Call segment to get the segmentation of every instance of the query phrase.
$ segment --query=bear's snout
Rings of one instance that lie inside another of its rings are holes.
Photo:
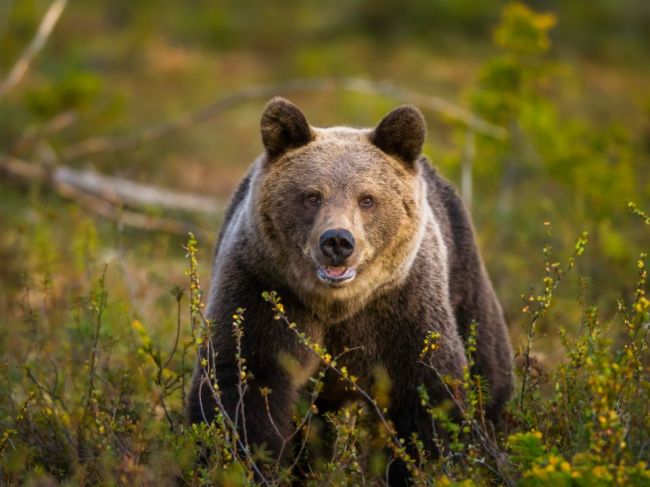
[[[319,238],[319,246],[321,251],[331,262],[334,266],[343,264],[348,257],[354,252],[355,244],[355,240],[351,232],[345,229],[339,228],[326,230]]]

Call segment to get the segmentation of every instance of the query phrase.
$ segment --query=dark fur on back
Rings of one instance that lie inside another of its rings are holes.
[[[474,230],[468,213],[463,202],[451,184],[437,173],[424,156],[421,161],[428,184],[428,199],[436,215],[448,230],[444,232],[450,253],[450,288],[451,300],[458,329],[463,341],[467,340],[471,322],[478,322],[477,339],[476,364],[472,374],[478,374],[489,380],[491,397],[487,413],[488,417],[496,423],[499,419],[499,415],[512,392],[512,351],[502,310],[475,244]]]

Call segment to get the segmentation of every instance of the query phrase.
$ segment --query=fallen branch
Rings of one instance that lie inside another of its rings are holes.
[[[192,212],[202,212],[206,214],[219,214],[225,208],[219,202],[210,198],[175,192],[156,187],[143,185],[119,178],[109,177],[87,170],[77,170],[63,166],[49,168],[29,163],[14,157],[0,156],[0,169],[15,179],[27,183],[37,182],[48,186],[61,196],[79,203],[83,207],[101,216],[131,227],[186,235],[188,231],[197,231],[196,225],[179,219],[155,216],[125,209],[126,206],[148,209],[154,207],[169,210]]]
[[[506,130],[479,117],[469,111],[442,98],[404,89],[385,81],[373,81],[355,78],[337,79],[327,79],[318,78],[290,80],[284,83],[252,86],[225,96],[202,108],[184,115],[177,119],[148,127],[133,135],[121,136],[104,136],[92,137],[65,149],[61,154],[61,159],[66,161],[102,152],[130,150],[144,143],[161,139],[194,125],[211,119],[228,109],[252,100],[264,99],[288,93],[345,91],[389,97],[404,103],[412,103],[418,105],[421,109],[435,112],[447,118],[460,122],[473,131],[498,139],[504,139],[508,136]]]
[[[125,205],[146,208],[154,207],[167,210],[209,214],[218,214],[224,211],[223,205],[219,202],[212,198],[183,193],[143,184],[120,178],[106,176],[90,170],[77,170],[62,165],[54,169],[50,177],[54,178],[58,182],[68,184],[85,192],[97,195],[116,205]]]
[[[57,193],[61,196],[79,203],[81,207],[103,217],[129,227],[152,231],[157,231],[181,235],[187,235],[189,231],[194,232],[199,231],[199,235],[205,233],[197,229],[196,225],[181,220],[165,217],[156,217],[137,212],[121,209],[102,199],[92,194],[85,193],[70,185],[63,184],[59,184],[56,189]]]
[[[65,185],[101,198],[115,205],[137,207],[145,209],[158,208],[168,210],[217,215],[224,211],[224,205],[212,198],[183,193],[143,184],[120,178],[106,176],[91,170],[79,170],[64,166],[57,166],[50,169],[43,166],[35,165],[13,157],[0,156],[0,168],[12,175],[31,181],[50,181],[54,185]]]
[[[51,4],[42,20],[34,37],[30,43],[25,49],[13,67],[4,81],[0,85],[0,99],[4,96],[20,82],[28,70],[31,63],[38,52],[44,47],[45,43],[52,32],[60,17],[67,3],[67,0],[54,0]]]

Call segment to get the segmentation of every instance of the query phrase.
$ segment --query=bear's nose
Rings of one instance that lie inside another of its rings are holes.
[[[353,235],[348,230],[342,229],[329,229],[320,236],[319,243],[322,253],[333,260],[335,265],[340,264],[354,252],[355,242]]]

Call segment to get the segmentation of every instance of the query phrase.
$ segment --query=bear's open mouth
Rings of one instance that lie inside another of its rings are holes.
[[[327,283],[340,283],[351,280],[356,276],[356,269],[352,267],[338,266],[333,266],[321,265],[318,269],[317,273],[320,280]]]

